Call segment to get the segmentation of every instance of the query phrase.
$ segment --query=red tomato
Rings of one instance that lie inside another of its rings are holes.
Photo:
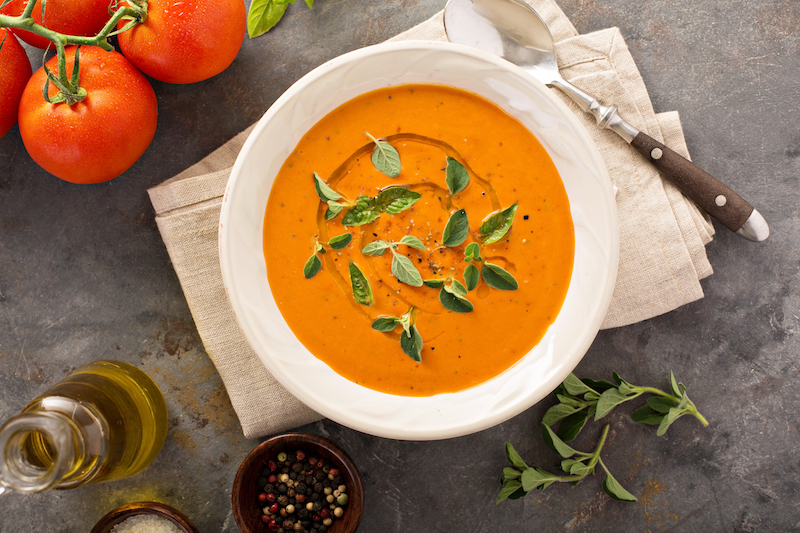
[[[148,14],[145,22],[118,36],[119,47],[124,55],[138,68],[150,77],[166,82],[183,84],[197,82],[213,77],[227,68],[234,60],[242,44],[246,27],[246,12],[243,0],[150,0],[148,4]],[[117,26],[122,28],[124,21]]]
[[[37,164],[60,179],[74,183],[97,183],[110,180],[126,171],[145,151],[154,137],[157,121],[157,102],[155,93],[148,80],[119,53],[105,51],[100,48],[83,46],[80,57],[80,86],[87,90],[88,96],[82,101],[70,106],[65,103],[50,104],[43,99],[42,88],[46,78],[43,67],[36,71],[26,86],[19,108],[19,129],[26,149]],[[71,74],[75,47],[67,47],[66,71]],[[46,66],[57,75],[57,58],[53,57]],[[51,97],[58,92],[51,82],[49,90]]]
[[[3,44],[0,50],[0,137],[4,136],[17,121],[18,108],[21,97],[32,72],[31,65],[24,49],[15,37],[7,29],[3,28],[0,31],[0,40]]]
[[[111,17],[109,10],[109,0],[47,0],[45,10],[45,23],[42,22],[41,0],[33,8],[32,16],[37,23],[59,33],[80,36],[92,36],[97,35]],[[20,39],[33,46],[40,48],[46,48],[50,41],[43,37],[27,31],[14,29],[13,31]],[[12,0],[9,4],[0,10],[0,13],[13,16],[18,16],[22,14],[29,0]]]

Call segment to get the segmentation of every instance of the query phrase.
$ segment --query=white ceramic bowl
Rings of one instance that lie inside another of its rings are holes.
[[[223,279],[233,309],[245,336],[262,362],[283,386],[318,413],[350,428],[381,437],[414,440],[451,438],[486,429],[517,415],[545,397],[577,366],[596,336],[610,300],[616,277],[619,244],[618,221],[612,186],[596,146],[569,109],[545,87],[522,70],[497,57],[452,43],[416,41],[384,44],[357,50],[325,63],[300,79],[273,104],[251,133],[235,163],[223,203],[220,224],[220,256]],[[262,248],[262,227],[267,200],[276,174],[303,134],[316,122],[339,105],[364,92],[400,83],[442,83],[468,90],[492,100],[527,126],[545,147],[559,171],[569,198],[575,230],[576,251],[571,282],[563,307],[541,342],[513,367],[485,383],[460,392],[424,397],[404,397],[377,392],[346,380],[313,355],[297,340],[282,316],[270,291]]]

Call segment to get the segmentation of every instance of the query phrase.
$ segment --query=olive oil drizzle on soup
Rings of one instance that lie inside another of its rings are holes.
[[[342,376],[368,388],[395,395],[424,396],[459,391],[479,384],[509,369],[539,342],[562,306],[571,277],[574,254],[574,231],[567,196],[556,168],[540,143],[524,126],[493,103],[473,93],[447,86],[414,84],[376,90],[350,100],[324,117],[302,138],[277,175],[266,208],[264,230],[264,251],[270,288],[288,325],[308,350]],[[421,239],[426,251],[399,244],[395,251],[410,259],[424,280],[452,278],[464,284],[465,246],[478,240],[481,223],[487,216],[518,203],[511,229],[499,242],[481,245],[481,258],[508,271],[518,283],[518,290],[496,290],[482,280],[465,297],[475,306],[471,312],[457,313],[445,309],[439,299],[439,289],[402,283],[391,273],[392,251],[379,256],[361,254],[364,247],[375,240],[398,242],[407,234]],[[397,214],[382,213],[375,221],[359,226],[342,225],[347,208],[332,220],[326,220],[327,205],[320,200],[315,187],[314,172],[347,201],[354,202],[361,195],[374,197],[389,186],[403,186],[422,195],[411,207]],[[421,363],[410,358],[400,347],[401,326],[384,333],[370,327],[377,317],[402,315],[414,307],[414,323],[422,338]],[[381,173],[370,160],[374,145],[365,132],[391,144],[399,153],[402,169],[395,179]],[[442,233],[453,211],[466,210],[470,233],[460,246],[443,246]],[[445,181],[447,156],[457,159],[470,171],[466,189],[451,196]],[[349,263],[353,261],[371,284],[373,305],[357,304],[350,282]],[[318,254],[322,269],[308,280],[304,275],[304,265],[316,248],[316,240],[326,251]],[[339,251],[328,246],[329,239],[348,232],[353,239]]]

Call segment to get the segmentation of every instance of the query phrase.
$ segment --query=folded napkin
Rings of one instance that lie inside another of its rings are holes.
[[[225,385],[246,437],[251,438],[271,434],[320,419],[320,415],[301,403],[272,377],[247,343],[232,311],[222,282],[218,253],[218,227],[222,196],[236,156],[252,130],[252,126],[201,161],[180,174],[149,190],[157,224],[183,289],[200,336]],[[713,272],[705,254],[705,247],[714,233],[709,219],[669,183],[662,181],[656,170],[613,132],[598,129],[592,118],[556,91],[582,122],[598,146],[616,190],[621,238],[619,271],[613,297],[603,327],[617,327],[657,316],[704,296],[699,281]],[[688,158],[678,113],[654,113],[644,83],[618,29],[614,28],[580,36],[554,0],[527,0],[548,24],[556,41],[559,64],[563,76],[600,100],[616,104],[626,121]],[[446,40],[441,12],[425,22],[391,40]]]

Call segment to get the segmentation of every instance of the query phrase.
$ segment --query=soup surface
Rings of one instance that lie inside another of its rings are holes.
[[[510,368],[538,343],[562,306],[571,277],[574,254],[574,231],[567,196],[555,166],[540,143],[520,122],[486,99],[463,90],[440,85],[402,85],[366,93],[340,106],[321,120],[303,137],[274,180],[265,215],[264,248],[269,284],[286,322],[308,350],[345,378],[369,388],[396,395],[425,396],[462,390],[483,382]],[[393,178],[382,171],[396,163],[392,147],[400,161],[400,173]]]

